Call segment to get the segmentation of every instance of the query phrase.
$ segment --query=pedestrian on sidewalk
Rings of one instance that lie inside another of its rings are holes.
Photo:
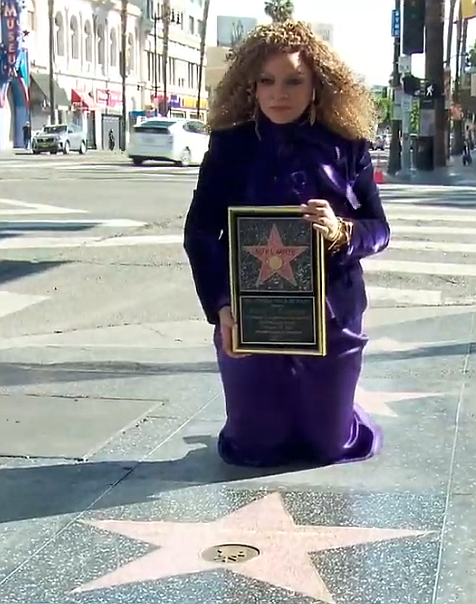
[[[190,261],[196,289],[208,321],[215,325],[214,340],[225,395],[227,419],[218,439],[219,453],[226,462],[246,466],[276,466],[298,462],[320,465],[367,459],[380,448],[380,431],[354,401],[367,338],[362,329],[362,319],[367,303],[360,259],[383,250],[388,245],[390,233],[376,184],[367,142],[373,133],[374,105],[365,88],[331,48],[301,22],[290,21],[257,27],[233,52],[230,65],[218,89],[210,112],[211,142],[203,162],[185,226],[184,245]],[[235,322],[231,313],[228,259],[227,207],[240,205],[287,206],[301,206],[304,220],[310,221],[326,241],[327,293],[326,303],[327,353],[324,357],[276,354],[237,355],[232,349],[232,332]]]
[[[30,147],[31,141],[31,125],[29,121],[26,121],[24,125],[22,131],[23,129],[23,139],[24,147],[27,151]]]
[[[111,152],[114,151],[115,147],[115,137],[113,129],[110,129],[108,133],[108,139],[109,149]]]

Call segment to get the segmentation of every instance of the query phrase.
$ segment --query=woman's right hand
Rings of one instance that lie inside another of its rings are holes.
[[[230,306],[224,306],[219,311],[219,325],[222,344],[222,347],[225,353],[232,358],[241,358],[248,355],[233,352],[232,347],[232,333],[236,323],[233,317]]]

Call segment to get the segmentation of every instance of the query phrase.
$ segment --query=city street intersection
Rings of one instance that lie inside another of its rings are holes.
[[[84,157],[12,156],[0,158],[0,603],[17,604],[472,604],[476,587],[476,473],[474,447],[476,423],[474,342],[476,302],[476,182],[464,186],[382,185],[382,195],[393,233],[390,249],[365,263],[370,304],[365,323],[370,337],[363,379],[356,398],[384,429],[385,451],[369,462],[315,470],[297,468],[295,472],[242,470],[223,465],[215,452],[216,438],[224,417],[221,389],[210,341],[212,328],[203,321],[181,243],[183,223],[199,169],[159,165],[134,167],[118,154],[89,154]]]

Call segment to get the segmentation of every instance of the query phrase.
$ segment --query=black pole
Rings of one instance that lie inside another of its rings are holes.
[[[154,72],[153,76],[154,82],[154,112],[157,116],[158,92],[158,65],[157,42],[157,29],[158,15],[154,13],[153,17],[154,21],[154,64],[153,62]]]
[[[56,120],[55,101],[54,76],[55,36],[54,7],[54,0],[48,0],[48,14],[49,38],[49,91],[50,124],[55,124]]]
[[[392,126],[391,130],[392,134],[390,143],[389,158],[387,170],[389,174],[394,175],[401,169],[401,150],[400,145],[401,119],[396,119],[395,114],[392,117]],[[399,36],[394,38],[394,47],[393,62],[392,81],[394,108],[395,106],[395,99],[400,89],[401,84],[399,68],[399,61],[401,50],[401,26]],[[394,9],[400,12],[400,23],[403,23],[401,12],[401,4],[400,0],[395,0],[395,4]]]
[[[121,72],[122,94],[122,112],[121,135],[120,146],[122,151],[125,151],[126,147],[127,117],[126,81],[127,75],[127,4],[128,6],[127,0],[121,0],[121,66],[120,64]]]
[[[167,117],[169,112],[168,103],[168,62],[169,42],[170,20],[171,15],[170,0],[165,0],[163,7],[164,11],[162,16],[163,22],[163,55],[162,60],[163,82],[163,89],[164,93],[163,108],[164,117]]]

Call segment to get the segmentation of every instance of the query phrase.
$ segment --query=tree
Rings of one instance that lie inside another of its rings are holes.
[[[426,17],[425,21],[426,29],[426,43],[425,66],[426,80],[436,86],[442,93],[444,89],[444,26],[445,0],[426,0]],[[435,121],[434,152],[434,157],[435,167],[442,167],[446,166],[445,118],[445,108],[444,97],[442,94],[434,99]]]
[[[283,22],[287,20],[292,18],[294,13],[294,4],[292,0],[265,0],[265,14],[271,18],[273,22]]]
[[[198,84],[198,90],[196,110],[196,118],[200,119],[201,101],[201,95],[203,84],[204,63],[206,51],[206,39],[208,19],[211,0],[204,0],[203,10],[200,34],[200,56],[199,61]]]

